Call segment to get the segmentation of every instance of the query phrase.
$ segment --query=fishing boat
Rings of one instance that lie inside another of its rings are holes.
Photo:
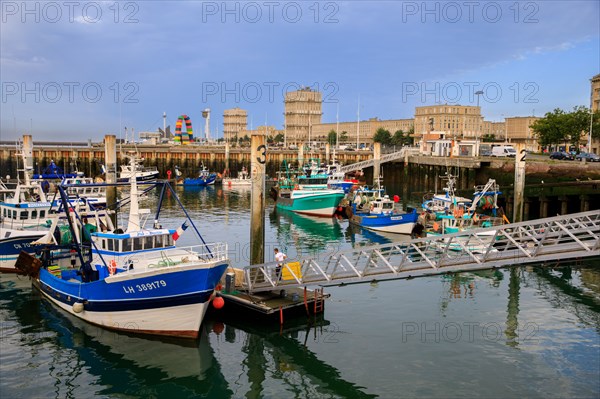
[[[472,205],[472,200],[468,198],[462,197],[456,195],[456,176],[448,174],[442,178],[447,180],[446,185],[443,189],[444,193],[442,194],[429,194],[425,196],[422,205],[424,211],[432,213],[437,217],[451,213],[453,213],[455,209],[462,209],[464,211]]]
[[[226,177],[222,179],[222,183],[224,187],[243,186],[252,186],[252,180],[250,175],[244,166],[241,170],[238,174],[237,178]]]
[[[327,165],[325,173],[329,176],[327,182],[328,188],[338,189],[342,189],[346,194],[354,187],[358,184],[358,180],[353,178],[349,178],[346,173],[340,171],[340,165],[334,160],[332,163]]]
[[[58,268],[50,262],[43,262],[36,276],[36,267],[29,274],[34,276],[34,285],[42,292],[43,296],[65,311],[88,322],[110,329],[146,334],[198,338],[200,326],[215,287],[229,264],[226,243],[206,244],[190,218],[176,230],[163,228],[159,224],[160,205],[167,188],[181,206],[175,192],[167,182],[161,184],[163,188],[159,201],[159,206],[151,226],[146,226],[149,210],[139,209],[137,181],[133,173],[130,178],[130,207],[127,228],[91,232],[88,252],[76,234],[77,229],[70,221],[70,226],[75,238],[75,246],[80,267],[76,268]],[[188,227],[192,226],[200,241],[198,245],[187,247],[176,247],[176,241]],[[63,203],[67,203],[67,197],[63,188],[59,187]],[[132,156],[130,165],[133,172],[136,167],[136,159]]]
[[[17,230],[35,229],[41,226],[46,225],[46,221],[52,207],[52,203],[47,197],[40,183],[31,179],[32,171],[28,158],[22,148],[17,153],[17,162],[21,159],[24,166],[16,168],[19,175],[16,186],[13,190],[8,189],[6,185],[2,184],[1,188],[5,198],[0,202],[0,224],[3,228]]]
[[[55,164],[55,163],[52,159],[50,163],[41,173],[33,174],[33,179],[38,180],[61,180],[65,178],[72,178],[79,177],[83,175],[83,173],[78,171],[71,173],[65,173],[62,168]]]
[[[106,206],[106,200],[107,202],[106,193],[107,188],[105,185],[99,184],[92,178],[80,176],[73,178],[66,178],[60,183],[65,189],[70,202],[77,200],[84,199],[88,203],[97,208]]]
[[[332,217],[334,214],[338,205],[345,195],[344,191],[340,189],[329,189],[327,186],[327,176],[320,173],[308,172],[300,176],[293,170],[288,168],[285,162],[285,173],[280,173],[280,177],[277,185],[271,188],[271,194],[276,202],[277,208],[307,215],[326,217]]]
[[[19,270],[15,268],[15,263],[21,251],[32,252],[33,250],[31,243],[43,237],[47,231],[33,230],[34,231],[20,230],[7,228],[0,226],[0,273],[17,273]]]
[[[500,215],[498,211],[497,198],[501,193],[495,180],[490,178],[485,185],[476,186],[474,196],[469,207],[455,206],[441,214],[437,214],[434,221],[426,226],[426,236],[437,236],[456,233],[467,232],[474,229],[483,229],[504,224],[509,222],[504,214]],[[461,251],[465,248],[474,253],[479,253],[486,251],[492,241],[501,239],[494,230],[488,231],[484,230],[475,234],[449,238],[442,241],[450,250]]]
[[[395,202],[390,199],[388,195],[383,196],[378,196],[370,201],[367,209],[358,209],[356,203],[353,203],[353,213],[349,220],[352,223],[371,230],[390,233],[405,234],[411,234],[419,216],[414,208],[409,212],[403,212],[395,208]]]
[[[155,167],[141,167],[136,164],[134,169],[131,165],[121,165],[119,175],[117,181],[120,182],[129,182],[132,176],[135,176],[136,180],[142,182],[149,181],[153,181],[159,178],[159,170]],[[140,164],[143,160],[139,160]]]
[[[330,217],[334,214],[338,204],[344,197],[344,191],[336,189],[324,189],[318,190],[304,189],[298,189],[281,187],[277,190],[276,205],[278,208],[302,214],[315,216]]]
[[[202,164],[199,172],[199,176],[196,178],[185,178],[183,184],[185,186],[206,186],[214,184],[217,178],[217,174],[209,172],[209,170]]]

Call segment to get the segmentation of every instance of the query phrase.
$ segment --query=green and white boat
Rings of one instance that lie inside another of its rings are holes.
[[[326,178],[319,173],[305,174],[296,178],[293,172],[289,170],[286,163],[286,177],[280,177],[278,185],[272,188],[272,195],[276,203],[277,208],[307,215],[326,217],[332,217],[340,201],[344,198],[345,194],[343,189],[331,189],[327,187]]]
[[[343,190],[339,189],[312,189],[277,188],[277,193],[276,204],[277,208],[292,211],[301,214],[316,216],[327,217],[333,216],[338,205],[345,195]]]

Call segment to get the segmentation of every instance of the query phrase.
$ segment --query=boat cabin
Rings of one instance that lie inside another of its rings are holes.
[[[102,252],[107,252],[125,255],[134,251],[138,252],[140,251],[159,250],[174,247],[173,234],[176,230],[160,229],[158,230],[143,231],[128,233],[110,233],[98,232],[92,234],[92,238],[98,250]]]

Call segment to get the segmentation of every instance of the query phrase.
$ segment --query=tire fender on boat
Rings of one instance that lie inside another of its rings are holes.
[[[115,274],[117,265],[117,263],[115,259],[112,259],[108,266],[110,276],[111,275]]]

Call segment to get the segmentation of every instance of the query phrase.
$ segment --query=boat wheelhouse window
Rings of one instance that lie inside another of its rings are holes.
[[[40,218],[44,218],[45,216],[45,212],[47,211],[43,210],[40,210]]]
[[[112,251],[115,250],[114,241],[113,239],[108,239],[107,242],[107,249]]]
[[[149,249],[154,248],[153,241],[153,237],[151,236],[147,236],[149,237],[145,237],[144,242],[144,249]]]
[[[28,215],[28,211],[24,210],[26,211],[21,211],[20,214],[20,219],[23,220],[28,219],[29,217]]]
[[[131,239],[124,239],[126,240],[122,240],[123,246],[122,250],[123,252],[127,252],[132,251],[132,243]]]
[[[393,209],[393,203],[383,203],[383,209]]]
[[[12,219],[17,219],[17,212],[18,211],[14,210],[12,212]]]
[[[156,248],[160,248],[164,247],[163,235],[158,235],[154,238],[156,238],[155,242],[155,246]]]
[[[32,219],[36,219],[38,215],[38,214],[37,210],[33,210],[31,213],[31,217]]]
[[[142,247],[143,241],[143,237],[141,238],[133,238],[133,249],[136,250],[141,250],[144,248]]]

